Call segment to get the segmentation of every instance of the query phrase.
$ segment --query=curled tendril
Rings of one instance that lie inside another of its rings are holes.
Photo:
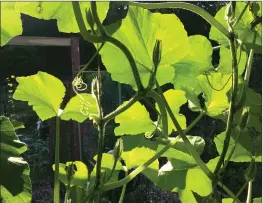
[[[78,91],[83,91],[87,89],[87,84],[83,82],[82,78],[80,77],[82,76],[78,76],[77,78],[76,76],[72,83],[73,87]]]
[[[88,111],[91,105],[89,102],[85,101],[85,99],[77,92],[83,91],[87,89],[87,84],[82,80],[81,76],[76,76],[78,77],[75,77],[72,83],[73,90],[77,96],[81,99],[80,103],[81,107],[80,108],[80,112],[84,115],[89,115],[89,112]]]
[[[89,111],[88,113],[89,107],[92,105],[90,103],[86,101],[82,98],[80,112],[84,115],[89,115]],[[80,97],[81,99],[81,96]]]

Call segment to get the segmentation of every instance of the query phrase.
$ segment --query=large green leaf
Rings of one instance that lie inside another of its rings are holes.
[[[159,171],[157,186],[161,187],[161,188],[169,191],[178,192],[181,201],[188,203],[193,203],[197,202],[192,192],[194,192],[202,196],[208,196],[212,191],[212,182],[203,172],[197,165],[196,163],[189,163],[184,165],[184,167],[178,167],[178,161],[170,157],[168,163],[163,166]],[[216,167],[217,158],[209,161],[207,165],[210,170],[212,170]]]
[[[124,150],[121,156],[124,160],[128,168],[129,169],[140,166],[165,147],[165,145],[157,143],[147,139],[142,135],[135,135],[133,136],[124,136],[123,138],[124,146]],[[183,170],[187,167],[191,167],[196,166],[195,160],[193,158],[186,147],[184,146],[182,139],[179,139],[175,145],[164,153],[161,157],[167,157],[169,160],[172,159],[178,170]],[[159,180],[159,167],[157,159],[145,170],[142,173],[154,183],[157,184]],[[204,141],[202,138],[198,137],[191,136],[187,136],[194,148],[201,154],[203,150],[204,145]],[[165,183],[164,186],[165,188]]]
[[[58,29],[60,32],[71,33],[71,32],[76,33],[80,32],[78,26],[74,13],[72,5],[72,2],[45,2],[45,1],[40,3],[38,2],[17,2],[16,5],[16,10],[36,18],[45,20],[56,19],[57,23]],[[98,2],[97,4],[98,10],[98,14],[101,21],[103,21],[107,14],[108,9],[109,5],[109,2]],[[83,19],[86,19],[86,13],[90,8],[90,2],[80,2],[80,6],[83,18]],[[87,20],[84,20],[87,29],[90,29],[90,27],[86,21]]]
[[[69,165],[74,164],[76,169],[75,171],[74,169],[74,173],[71,180],[71,184],[70,187],[77,186],[84,188],[86,188],[87,183],[88,179],[88,171],[87,167],[83,162],[79,161],[75,161],[73,162],[74,163],[70,162],[65,163],[67,164],[59,163],[59,177],[60,181],[66,185],[68,185],[67,174],[67,169],[66,169]],[[52,167],[55,172],[55,164],[53,164]]]
[[[249,134],[247,129],[246,128],[240,136],[239,137],[238,142],[236,145],[236,141],[238,134],[239,136],[239,132],[237,128],[236,128],[232,131],[231,135],[230,142],[226,157],[227,158],[234,147],[236,146],[235,150],[230,160],[230,161],[239,162],[251,162],[252,155],[253,149],[253,142],[252,138]],[[215,137],[214,140],[217,150],[218,151],[220,155],[222,152],[225,136],[225,132],[223,132]],[[256,159],[256,161],[261,161],[257,159]],[[261,154],[256,154],[259,155]]]
[[[241,19],[234,27],[235,32],[237,35],[238,39],[242,41],[244,45],[246,45],[247,50],[249,51],[252,47],[254,36],[254,31],[251,31],[251,23],[254,19],[252,12],[247,8],[243,15]],[[214,40],[221,44],[225,46],[229,44],[227,38],[224,37],[216,28],[212,26],[209,35],[210,39]],[[256,26],[255,31],[256,29],[256,51],[261,54],[261,44],[262,46],[261,37],[262,29],[261,24],[261,23]],[[225,18],[225,14],[226,6],[223,6],[217,13],[215,17],[219,22],[227,28],[227,22]],[[245,2],[237,2],[236,5],[235,12],[235,16],[238,17],[241,13],[246,4]]]
[[[205,104],[207,109],[207,114],[210,116],[217,116],[221,114],[226,110],[228,109],[229,105],[229,100],[227,94],[231,87],[231,78],[229,81],[230,75],[225,75],[221,73],[217,72],[209,72],[208,75],[201,75],[197,77],[198,83],[200,89],[204,94],[203,96],[205,100]]]
[[[21,156],[22,152],[23,153],[27,150],[27,146],[22,142],[20,142],[16,134],[13,126],[9,119],[5,117],[0,117],[0,131],[1,151],[0,155],[1,159],[0,170],[1,177],[0,180],[0,189],[1,187],[0,196],[7,203],[27,203],[31,202],[31,196],[32,189],[31,182],[29,176],[30,170],[29,172],[29,167],[26,161],[25,162]]]
[[[15,11],[15,2],[0,2],[0,12],[1,14],[0,25],[1,36],[0,41],[0,45],[3,46],[11,39],[16,36],[22,34],[22,22],[20,17],[20,13]]]
[[[151,132],[155,129],[155,126],[153,122],[150,118],[148,112],[144,106],[138,102],[134,104],[128,109],[114,118],[116,123],[120,123],[120,126],[116,127],[114,131],[115,135],[124,135],[126,134],[135,135],[140,133]],[[124,105],[128,102],[124,102],[123,105]]]
[[[202,73],[203,72],[208,70],[213,69],[212,62],[211,64],[212,56],[212,47],[210,42],[206,37],[199,35],[189,36],[190,49],[191,48],[187,56],[186,56],[181,60],[174,64],[172,65],[175,69],[175,76],[173,80],[173,84],[175,89],[181,89],[183,85],[184,86],[195,88],[196,88],[196,77]]]
[[[148,10],[137,7],[130,6],[127,15],[124,20],[122,20],[121,25],[116,32],[116,28],[117,24],[113,24],[106,27],[107,32],[120,41],[127,47],[134,57],[144,87],[147,86],[151,73],[153,65],[152,58],[154,47],[157,40],[162,40],[162,57],[157,72],[157,78],[160,85],[171,82],[174,76],[174,69],[172,65],[179,61],[188,53],[189,49],[187,33],[186,32],[183,25],[175,14],[168,14],[152,13]],[[136,89],[135,81],[133,77],[131,68],[127,59],[121,50],[109,43],[106,43],[101,51],[102,60],[108,71],[110,72],[113,79],[119,82],[131,85]]]
[[[164,97],[165,97],[173,113],[176,118],[182,129],[185,129],[186,127],[186,120],[185,116],[179,113],[180,109],[181,106],[187,102],[185,95],[185,92],[181,90],[176,90],[170,89],[164,93]],[[172,130],[176,131],[177,130],[172,121],[169,115],[168,118],[168,134],[171,134]],[[159,108],[157,107],[156,107],[157,109]]]
[[[13,96],[14,99],[23,101],[27,101],[29,105],[32,105],[34,110],[42,121],[48,119],[57,115],[63,98],[65,94],[65,88],[63,84],[60,80],[53,76],[44,72],[39,71],[37,74],[31,76],[23,77],[17,77],[16,79],[19,84]]]
[[[145,135],[135,135],[133,136],[124,136],[123,139],[123,145],[124,143],[123,151],[121,155],[122,159],[124,160],[126,165],[128,169],[131,169],[139,166],[143,164],[156,153],[157,146],[157,142],[152,142],[148,140],[143,136]],[[148,168],[143,171],[143,174],[154,182],[157,181],[159,165],[157,160],[156,159],[153,163],[148,166]]]
[[[80,123],[84,121],[88,118],[90,117],[90,118],[94,115],[98,115],[98,110],[95,98],[91,96],[91,94],[83,93],[75,96],[68,102],[60,117],[61,117],[62,120],[68,120],[72,119]]]
[[[218,68],[217,66],[218,71],[224,74],[228,75],[232,73],[232,58],[230,49],[224,48],[226,47],[221,47],[220,50],[220,62]],[[246,52],[240,50],[240,48],[238,48],[237,51],[238,69],[238,73],[240,76],[244,72],[246,65],[247,60],[247,56]]]

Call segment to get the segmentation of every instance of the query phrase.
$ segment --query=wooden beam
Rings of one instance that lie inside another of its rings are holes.
[[[13,38],[6,44],[8,45],[27,46],[63,46],[70,47],[71,45],[71,39],[69,38],[48,37],[42,37],[24,36],[18,36]]]

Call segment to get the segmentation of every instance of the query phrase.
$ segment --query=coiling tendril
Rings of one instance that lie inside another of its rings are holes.
[[[77,96],[81,99],[80,104],[81,108],[80,106],[80,111],[83,115],[87,115],[89,114],[88,111],[91,105],[91,104],[84,99],[78,92],[83,91],[87,89],[87,84],[82,80],[81,76],[76,76],[78,77],[75,77],[72,83],[73,90]]]

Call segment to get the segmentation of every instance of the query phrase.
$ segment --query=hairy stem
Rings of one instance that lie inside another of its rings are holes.
[[[60,186],[59,177],[59,173],[60,151],[60,119],[57,115],[56,120],[56,136],[55,153],[55,169],[54,186],[54,203],[59,203],[60,201]]]
[[[230,160],[234,153],[240,138],[243,132],[243,128],[239,133],[237,137],[236,138],[234,146],[230,152],[228,157],[224,164],[222,169],[220,170],[224,171],[225,170],[227,166],[230,161]]]
[[[129,2],[123,2],[123,4],[127,4],[133,6],[135,6],[147,9],[152,9],[171,8],[179,8],[191,11],[195,13],[200,16],[213,26],[220,32],[228,39],[230,39],[230,35],[227,29],[211,15],[203,9],[199,7],[192,4],[180,2],[176,2],[158,3],[147,3]]]
[[[93,17],[94,21],[96,24],[101,35],[105,35],[106,33],[104,28],[100,20],[97,12],[97,8],[96,1],[92,1],[90,2],[91,6],[91,10]]]
[[[93,43],[103,43],[105,40],[103,36],[99,36],[91,35],[87,29],[83,19],[81,11],[79,2],[75,1],[73,1],[72,4],[74,12],[75,17],[81,34],[85,40],[90,42]]]
[[[98,127],[99,134],[98,147],[98,153],[96,163],[96,176],[95,187],[95,191],[99,189],[101,180],[101,165],[103,152],[104,146],[104,142],[105,128],[105,124],[102,122],[101,122]],[[98,202],[100,202],[100,193],[98,193]]]
[[[226,154],[229,146],[231,133],[233,125],[233,121],[235,110],[235,106],[237,93],[238,87],[238,71],[236,53],[235,40],[234,36],[233,39],[230,40],[230,47],[232,59],[232,85],[231,98],[229,110],[229,113],[227,121],[226,132],[226,136],[224,142],[223,149],[218,162],[215,169],[214,173],[217,174],[219,171],[225,159]]]

